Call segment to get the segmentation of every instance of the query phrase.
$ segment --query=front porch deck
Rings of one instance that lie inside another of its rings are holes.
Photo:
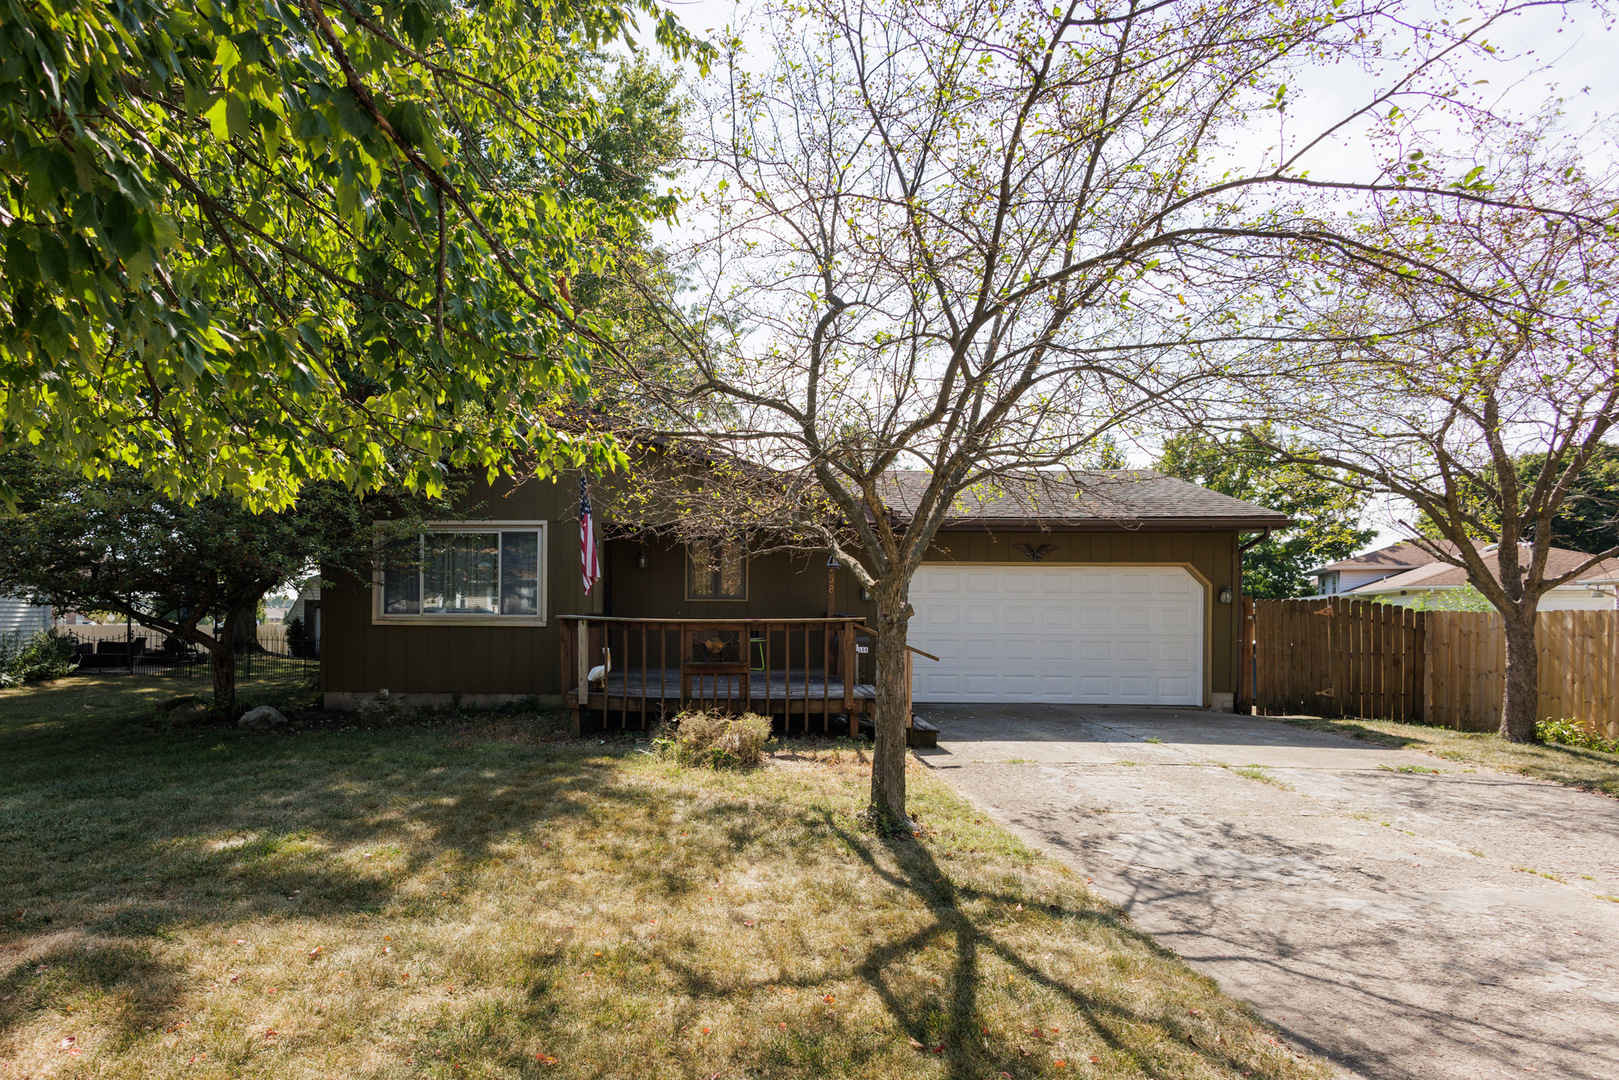
[[[663,715],[688,707],[717,707],[784,718],[790,730],[797,726],[793,719],[801,717],[804,730],[833,731],[833,717],[847,713],[850,734],[857,734],[860,715],[870,711],[875,695],[874,685],[859,683],[846,687],[843,679],[818,672],[750,670],[747,674],[685,674],[678,668],[614,671],[603,680],[590,685],[587,698],[579,699],[579,707],[601,712],[607,727],[647,727]]]
[[[847,615],[824,618],[707,620],[626,618],[591,615],[562,615],[562,669],[568,689],[565,695],[576,735],[581,733],[586,712],[599,712],[607,727],[648,727],[664,715],[692,708],[748,711],[782,719],[789,732],[799,716],[803,731],[833,732],[833,717],[844,717],[850,737],[859,736],[862,717],[875,709],[875,673],[866,641],[876,632]],[[909,737],[923,728],[912,717],[909,696],[912,653],[937,661],[938,657],[908,646],[905,654],[903,714]],[[861,681],[865,666],[873,682]]]

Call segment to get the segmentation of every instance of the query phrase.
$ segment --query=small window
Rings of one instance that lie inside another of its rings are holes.
[[[721,600],[739,601],[747,599],[747,567],[745,546],[739,541],[697,541],[688,545],[687,576],[687,600]]]
[[[507,527],[502,522],[479,525],[435,525],[415,536],[388,544],[381,555],[378,613],[382,618],[408,617],[482,621],[509,618],[538,619],[542,610],[540,590],[543,526]]]

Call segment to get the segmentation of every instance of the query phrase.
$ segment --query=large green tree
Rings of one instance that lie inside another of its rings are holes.
[[[231,496],[206,497],[190,502],[162,495],[129,467],[116,468],[112,476],[93,478],[43,465],[30,453],[13,451],[0,456],[0,476],[18,500],[15,512],[0,514],[0,593],[29,596],[59,608],[114,613],[205,650],[211,659],[215,707],[228,711],[234,706],[236,639],[254,620],[260,599],[270,589],[329,566],[366,574],[373,556],[375,532],[371,521],[379,516],[407,524],[420,518],[418,500],[389,496],[364,500],[329,482],[307,487],[294,508],[284,512],[251,512]]]
[[[1308,470],[1277,458],[1267,447],[1275,433],[1242,431],[1222,437],[1189,430],[1167,439],[1155,468],[1159,472],[1287,514],[1298,524],[1260,539],[1243,557],[1243,592],[1264,600],[1306,596],[1316,591],[1308,570],[1352,555],[1376,536],[1376,529],[1361,524],[1368,497],[1326,472]]]
[[[1584,469],[1569,481],[1567,499],[1558,506],[1549,523],[1549,542],[1557,546],[1588,553],[1606,552],[1619,547],[1619,447],[1609,443],[1596,444]],[[1500,534],[1500,522],[1495,499],[1487,488],[1464,476],[1458,486],[1458,498],[1476,513],[1484,527],[1470,529],[1478,539],[1492,539]],[[1537,451],[1519,455],[1513,460],[1519,486],[1531,490],[1547,464],[1547,454]],[[1419,518],[1419,528],[1425,536],[1443,537],[1442,528],[1425,513]],[[1523,528],[1524,539],[1533,541],[1538,533],[1538,521],[1528,521]]]
[[[624,246],[675,205],[650,182],[620,182],[645,142],[581,58],[626,35],[634,14],[654,20],[656,38],[679,57],[692,42],[652,0],[203,0],[199,3],[6,0],[0,8],[0,440],[31,443],[52,462],[109,474],[115,465],[132,466],[171,496],[231,494],[259,508],[287,506],[310,481],[373,489],[394,479],[431,492],[453,467],[501,468],[519,455],[536,468],[610,458],[606,443],[576,441],[546,422],[559,403],[580,395],[605,328],[573,305],[570,281],[610,272]]]

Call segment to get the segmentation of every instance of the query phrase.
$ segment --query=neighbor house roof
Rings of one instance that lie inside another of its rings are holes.
[[[1436,562],[1387,577],[1352,590],[1350,594],[1381,594],[1462,587],[1468,582],[1467,572],[1462,568],[1446,562]],[[1556,577],[1575,569],[1591,557],[1586,553],[1556,547],[1549,549],[1545,573],[1547,577]],[[1619,575],[1619,559],[1608,559],[1596,564],[1587,573],[1593,577]],[[1482,553],[1485,567],[1499,580],[1499,550],[1493,547]],[[1527,552],[1523,557],[1524,563],[1528,560]]]
[[[1319,567],[1308,572],[1312,576],[1334,571],[1355,570],[1379,570],[1391,573],[1437,562],[1436,556],[1430,551],[1412,541],[1404,541]],[[1450,552],[1458,550],[1453,542],[1446,540],[1433,540],[1424,542]]]
[[[947,529],[997,528],[1004,529],[1087,529],[1121,527],[1255,531],[1289,525],[1292,521],[1284,514],[1148,470],[1083,470],[1059,473],[1029,472],[968,488],[958,496],[941,526]],[[893,471],[882,496],[890,511],[901,520],[913,518],[931,475],[921,471]]]

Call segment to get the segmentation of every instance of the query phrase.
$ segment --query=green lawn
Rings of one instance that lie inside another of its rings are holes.
[[[1473,764],[1544,779],[1583,789],[1619,797],[1619,755],[1559,744],[1514,744],[1493,733],[1467,732],[1438,727],[1377,720],[1350,719],[1338,720],[1297,717],[1273,717],[1282,722],[1311,729],[1332,732],[1393,747],[1430,753],[1450,761]]]
[[[683,770],[643,753],[635,742],[567,739],[559,716],[496,716],[377,731],[332,728],[280,734],[148,728],[151,703],[176,691],[159,680],[77,679],[0,694],[0,1076],[13,1077],[727,1077],[1325,1077],[1243,1007],[1136,931],[1070,871],[1032,851],[919,770],[911,782],[924,836],[883,842],[859,829],[868,761],[854,743],[776,746],[767,767],[739,777]],[[247,685],[248,700],[289,694],[290,686]]]

